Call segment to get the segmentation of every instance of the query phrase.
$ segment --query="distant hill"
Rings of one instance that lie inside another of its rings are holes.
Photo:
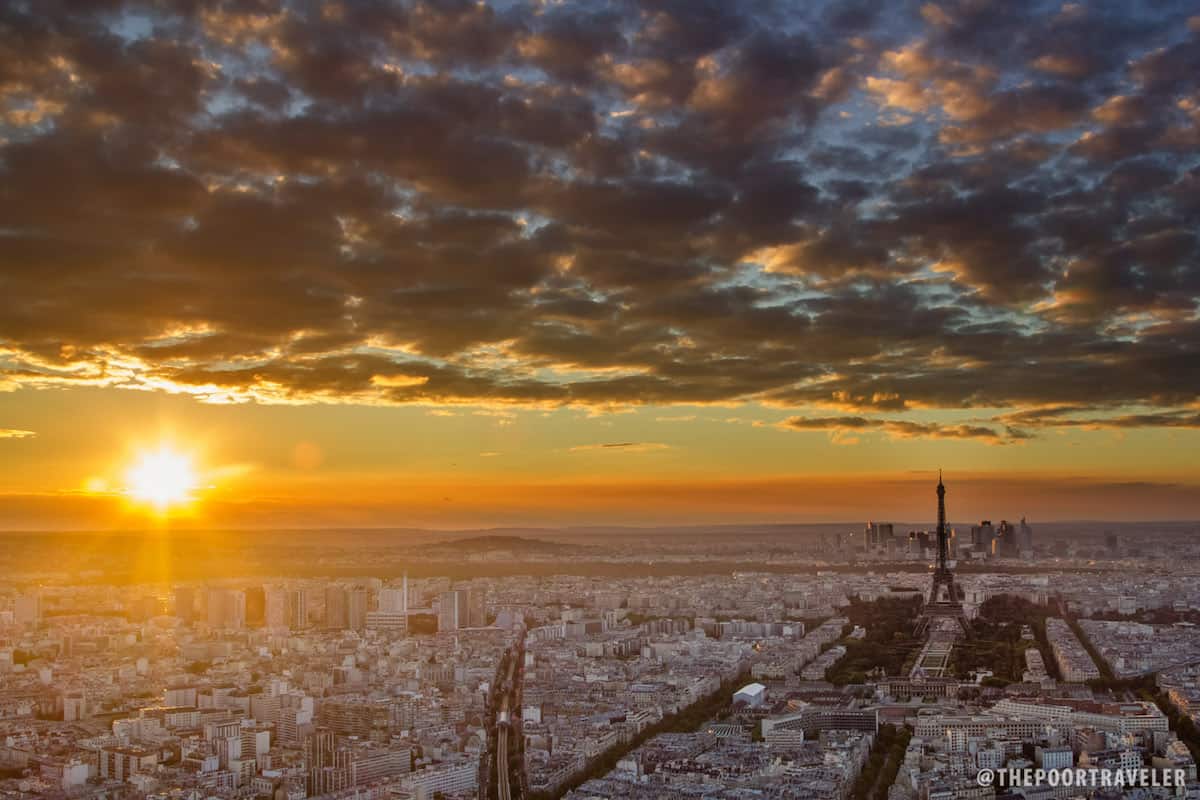
[[[539,553],[577,553],[592,549],[578,545],[509,535],[485,535],[465,538],[447,540],[431,544],[430,549],[463,553],[474,553],[496,551],[507,551],[524,554]]]

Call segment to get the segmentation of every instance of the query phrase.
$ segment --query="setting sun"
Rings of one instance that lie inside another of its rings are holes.
[[[153,505],[160,511],[189,502],[196,487],[195,473],[190,458],[164,447],[156,452],[145,453],[126,475],[128,493],[133,498]]]

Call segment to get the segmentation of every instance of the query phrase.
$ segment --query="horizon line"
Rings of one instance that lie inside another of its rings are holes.
[[[867,520],[863,519],[798,522],[737,522],[669,524],[585,524],[552,526],[540,525],[506,525],[440,528],[385,525],[375,526],[274,526],[204,527],[87,528],[0,528],[0,535],[55,534],[75,535],[98,534],[147,534],[228,533],[351,532],[370,533],[403,532],[443,534],[508,531],[579,532],[613,530],[644,531],[692,531],[706,529],[821,527],[840,525],[864,525],[871,522],[916,526],[922,524],[908,520]],[[1026,522],[1031,525],[1103,524],[1128,526],[1141,525],[1200,525],[1200,518],[1175,518],[1124,520],[1096,518],[1053,518]],[[948,525],[979,524],[975,522],[952,522]]]

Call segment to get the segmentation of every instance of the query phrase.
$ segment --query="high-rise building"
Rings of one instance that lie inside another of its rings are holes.
[[[453,590],[439,594],[438,631],[455,630],[469,626],[469,592],[465,590]]]
[[[325,627],[333,629],[343,629],[347,627],[347,592],[342,586],[330,586],[325,589]]]
[[[281,629],[287,627],[289,622],[288,611],[288,593],[283,587],[272,586],[264,588],[264,624],[269,628],[277,628]]]
[[[246,620],[246,596],[244,591],[221,588],[209,590],[207,615],[209,626],[218,629],[239,629],[245,626]]]
[[[486,626],[486,611],[484,590],[476,588],[468,591],[468,626],[474,628],[481,628]]]
[[[299,588],[289,591],[288,596],[288,618],[289,626],[295,630],[307,628],[308,624],[307,593],[305,589]]]
[[[398,631],[407,630],[409,601],[408,594],[408,582],[407,573],[404,574],[401,588],[384,588],[380,590],[378,598],[378,607],[376,611],[369,611],[365,618],[365,626],[369,629],[375,630]]]
[[[368,609],[368,592],[363,589],[354,589],[346,594],[346,627],[360,631],[365,628]]]
[[[380,590],[378,601],[378,610],[382,612],[393,613],[402,613],[406,610],[406,606],[404,602],[404,590],[395,588],[385,588]]]
[[[246,604],[246,624],[255,627],[261,627],[265,621],[265,591],[262,585],[245,588]]]
[[[877,550],[885,548],[889,545],[893,537],[894,527],[892,523],[884,523],[868,522],[864,534],[866,550]]]
[[[1018,536],[1018,532],[1017,528],[1007,521],[1002,519],[996,535],[995,550],[995,555],[1006,557],[1016,557],[1020,551]]]
[[[990,520],[984,520],[978,525],[972,526],[971,533],[973,547],[990,555],[994,553],[995,533],[992,524]]]
[[[1028,554],[1032,555],[1033,549],[1033,534],[1032,529],[1027,523],[1025,517],[1022,517],[1019,524],[1018,533],[1018,549],[1021,554]]]

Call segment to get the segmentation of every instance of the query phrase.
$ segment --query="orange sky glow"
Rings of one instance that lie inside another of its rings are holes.
[[[1194,157],[1200,149],[1200,18],[1191,4],[879,3],[844,10],[819,4],[657,2],[649,4],[451,3],[238,4],[19,4],[4,11],[0,79],[0,528],[476,526],[929,519],[931,474],[946,470],[954,519],[1200,519],[1200,177]]]

